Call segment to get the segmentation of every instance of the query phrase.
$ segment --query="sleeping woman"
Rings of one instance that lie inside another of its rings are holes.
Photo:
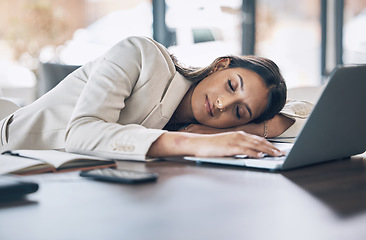
[[[19,149],[61,149],[71,152],[128,158],[161,157],[183,155],[206,156],[229,156],[237,154],[259,157],[265,154],[278,157],[282,152],[265,139],[283,134],[297,134],[291,130],[297,128],[296,105],[283,110],[286,103],[286,84],[276,64],[271,60],[256,56],[226,56],[217,58],[209,66],[202,68],[183,67],[163,46],[151,39],[143,37],[130,37],[118,43],[102,56],[88,63],[71,73],[53,89],[31,104],[18,110],[0,121],[0,151]]]

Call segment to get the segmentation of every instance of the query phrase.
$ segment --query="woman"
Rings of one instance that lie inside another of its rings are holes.
[[[22,108],[1,121],[1,151],[15,149],[64,149],[71,152],[84,153],[122,158],[135,158],[174,156],[179,155],[226,156],[237,154],[246,154],[257,158],[265,154],[276,156],[283,154],[263,137],[271,137],[279,135],[291,126],[295,121],[282,115],[276,115],[285,104],[286,87],[277,67],[272,61],[254,56],[242,59],[231,57],[219,58],[207,68],[197,70],[181,67],[163,46],[148,38],[132,37],[122,41],[101,57],[81,67],[68,76],[56,87],[30,105]],[[177,131],[179,127],[189,124],[189,132]]]

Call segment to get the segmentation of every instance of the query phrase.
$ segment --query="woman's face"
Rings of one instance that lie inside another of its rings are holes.
[[[269,91],[261,77],[253,71],[241,68],[224,68],[213,73],[201,81],[195,88],[192,93],[191,102],[192,112],[196,120],[203,125],[219,128],[223,128],[232,127],[245,124],[257,118],[265,109],[267,105]]]

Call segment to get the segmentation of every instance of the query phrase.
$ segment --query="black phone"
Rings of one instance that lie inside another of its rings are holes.
[[[139,183],[155,181],[158,177],[158,173],[147,172],[143,172],[127,170],[117,169],[107,168],[103,168],[105,169],[98,169],[83,171],[80,172],[80,176],[85,177],[89,177],[98,180],[114,182],[127,183]]]

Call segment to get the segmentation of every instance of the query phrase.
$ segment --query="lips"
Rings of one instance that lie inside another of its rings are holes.
[[[213,111],[214,113],[213,108],[213,107],[209,100],[207,95],[206,94],[205,107],[206,111],[208,114],[209,115],[212,117],[214,116]]]

